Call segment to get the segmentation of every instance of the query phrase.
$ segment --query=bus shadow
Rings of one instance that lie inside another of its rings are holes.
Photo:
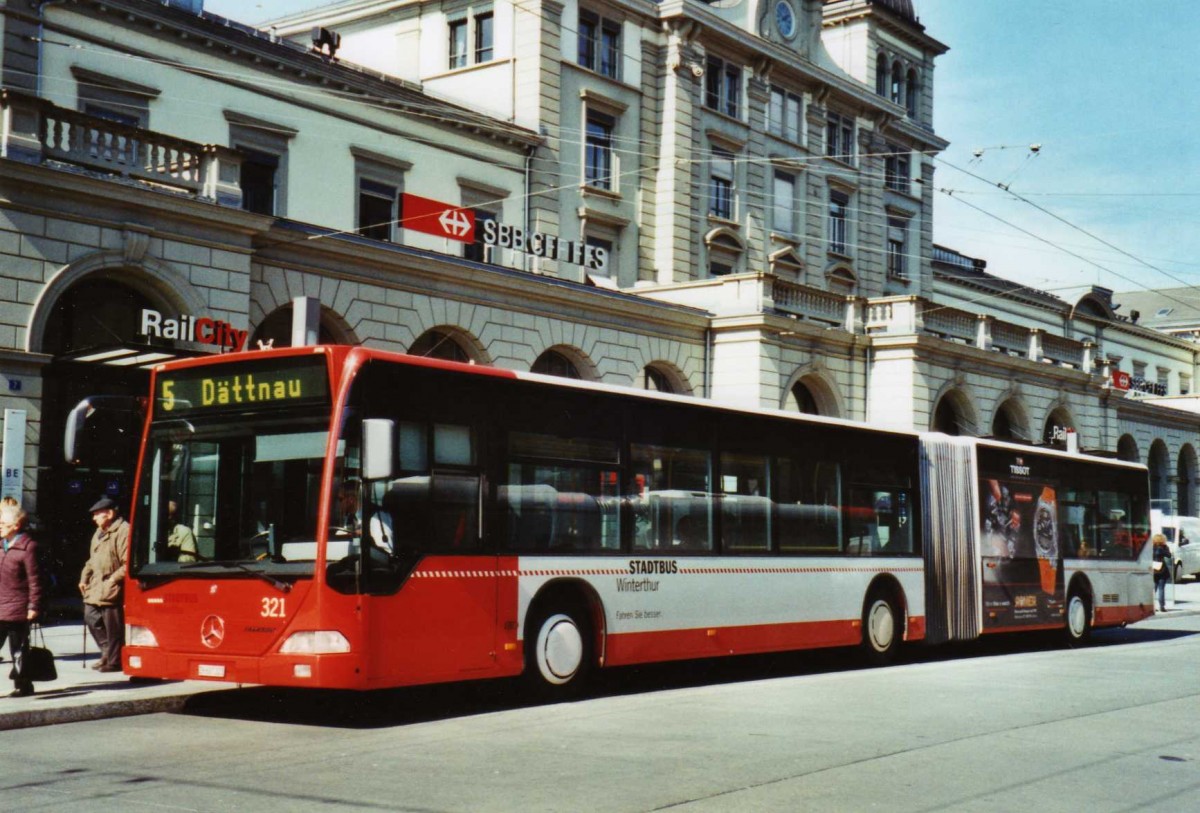
[[[540,705],[516,679],[496,679],[364,692],[257,687],[199,694],[190,698],[179,713],[203,717],[368,730],[459,718]],[[582,701],[714,685],[742,683],[788,677],[802,677],[874,668],[855,649],[829,649],[755,655],[613,668],[595,673],[587,692],[578,700]],[[902,650],[897,664],[914,664],[1066,649],[1061,632],[991,636],[972,641],[929,647],[912,646]],[[1135,627],[1097,631],[1088,647],[1124,646],[1167,641],[1198,635],[1200,630],[1177,630]]]
[[[189,697],[180,713],[195,716],[356,729],[386,728],[465,717],[545,704],[530,694],[519,679],[496,679],[360,692],[331,690],[258,687],[204,693]],[[585,693],[577,701],[695,687],[866,668],[853,650],[823,650],[794,653],[781,653],[614,668],[595,672]]]

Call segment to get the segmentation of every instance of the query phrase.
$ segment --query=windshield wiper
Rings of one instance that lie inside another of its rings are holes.
[[[180,569],[189,569],[212,566],[237,569],[263,580],[282,592],[287,593],[292,589],[291,583],[276,578],[262,571],[254,569],[242,563],[233,561],[197,561],[179,565]]]

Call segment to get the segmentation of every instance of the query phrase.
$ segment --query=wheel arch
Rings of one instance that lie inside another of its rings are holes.
[[[1075,573],[1069,581],[1065,595],[1066,601],[1064,623],[1067,645],[1073,648],[1086,645],[1095,626],[1096,606],[1094,589],[1090,580],[1084,573]],[[1077,631],[1073,630],[1072,611],[1073,603],[1071,599],[1078,595],[1086,609],[1086,616],[1082,625]]]
[[[584,580],[576,578],[556,578],[542,585],[530,600],[523,622],[522,638],[528,646],[530,620],[537,617],[544,607],[568,607],[582,609],[590,626],[595,664],[602,667],[605,662],[605,644],[607,637],[606,619],[602,600],[593,586]]]
[[[898,620],[901,626],[901,633],[900,640],[907,641],[909,622],[908,603],[906,594],[899,580],[893,573],[880,573],[873,578],[863,596],[862,613],[865,614],[873,598],[877,595],[883,594],[891,597],[895,602],[897,612],[899,616]]]
[[[1068,584],[1064,598],[1069,601],[1070,596],[1077,592],[1087,600],[1089,620],[1094,625],[1096,608],[1095,593],[1091,581],[1086,574],[1080,572],[1073,575]]]
[[[1077,592],[1086,597],[1092,614],[1095,612],[1094,591],[1090,580],[1085,573],[1077,573],[1072,576],[1066,592],[1066,598]]]

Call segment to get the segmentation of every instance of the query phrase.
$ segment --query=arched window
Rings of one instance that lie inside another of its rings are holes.
[[[677,390],[667,375],[663,372],[651,366],[647,366],[643,368],[642,383],[642,388],[653,391],[668,393],[675,393]]]
[[[1054,448],[1065,449],[1067,445],[1067,438],[1068,430],[1074,430],[1073,420],[1068,412],[1064,409],[1059,408],[1052,411],[1047,418],[1043,431],[1043,444]]]
[[[1011,419],[1007,412],[1000,410],[997,413],[993,421],[992,431],[993,438],[1009,440],[1014,439]]]
[[[787,399],[786,409],[804,414],[821,415],[817,401],[812,391],[802,382],[797,382],[792,388]]]
[[[1150,479],[1151,500],[1166,500],[1170,499],[1169,488],[1169,454],[1166,444],[1160,439],[1156,439],[1151,445],[1149,453],[1148,464]]]
[[[886,55],[881,52],[877,55],[876,66],[876,93],[880,96],[887,98],[888,82],[888,64]]]
[[[705,237],[705,242],[708,252],[709,273],[713,276],[720,276],[740,272],[742,258],[745,248],[736,234],[727,228],[717,228],[709,232]]]
[[[1125,434],[1119,439],[1117,447],[1117,455],[1118,459],[1128,462],[1140,462],[1140,454],[1136,440],[1131,435]]]
[[[1194,517],[1196,508],[1195,492],[1196,484],[1196,468],[1197,464],[1196,453],[1193,447],[1189,444],[1181,448],[1177,468],[1177,514]]]
[[[949,397],[943,397],[936,406],[932,427],[934,431],[950,435],[961,435],[961,421],[959,413]]]
[[[542,374],[580,380],[582,376],[576,364],[564,354],[555,350],[547,350],[540,355],[531,368],[532,372]]]
[[[270,342],[273,348],[290,347],[292,342],[293,307],[290,303],[277,309],[262,320],[248,343],[248,347],[256,347],[258,342]],[[342,340],[331,330],[323,317],[318,328],[318,344],[329,344],[338,343]]]
[[[892,64],[891,79],[891,101],[897,104],[903,104],[904,78],[903,66],[897,61]]]
[[[451,332],[437,329],[433,329],[426,332],[415,341],[408,351],[410,355],[467,363],[471,362],[471,357]]]
[[[1028,428],[1020,404],[1014,399],[1010,398],[1000,405],[993,419],[991,430],[992,437],[999,439],[1019,441],[1030,441]]]
[[[916,69],[909,69],[907,76],[905,99],[907,113],[910,118],[916,119],[919,111],[918,103],[919,99],[919,92],[918,75]]]
[[[45,330],[44,351],[55,356],[91,348],[123,343],[134,340],[141,328],[141,310],[155,306],[147,297],[130,286],[108,279],[84,279],[76,283],[55,302]],[[171,344],[170,340],[156,339],[155,344]]]

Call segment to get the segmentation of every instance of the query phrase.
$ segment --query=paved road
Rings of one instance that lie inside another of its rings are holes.
[[[609,811],[948,810],[1188,810],[1200,791],[1200,694],[1195,674],[1200,657],[1200,616],[1178,614],[1102,635],[1096,647],[1067,651],[1045,641],[996,641],[954,649],[890,668],[860,670],[843,654],[798,655],[615,672],[594,698],[567,704],[529,707],[514,699],[509,683],[443,687],[348,698],[253,689],[197,696],[186,713],[149,715],[4,732],[0,808],[123,812],[138,809],[201,810]]]

